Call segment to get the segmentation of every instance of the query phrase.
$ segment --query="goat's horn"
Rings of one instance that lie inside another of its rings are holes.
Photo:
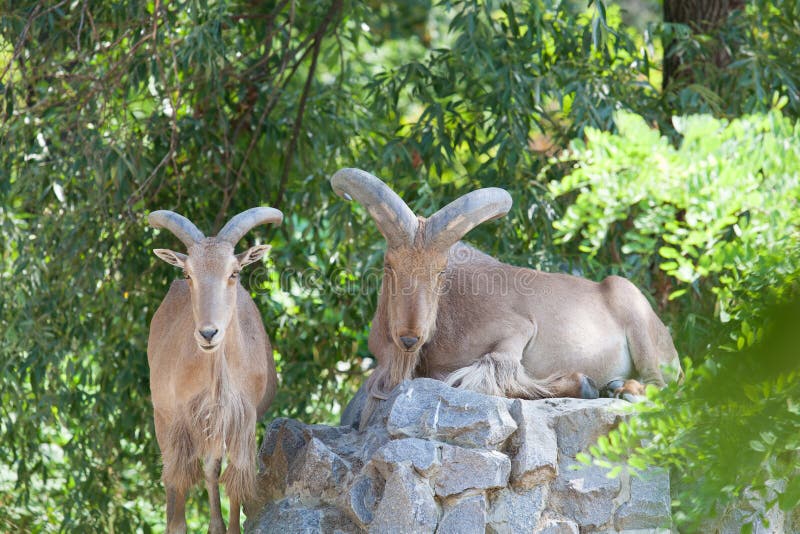
[[[249,230],[258,225],[270,223],[278,225],[282,222],[283,216],[282,212],[274,208],[268,207],[255,207],[247,210],[233,217],[218,233],[217,238],[228,242],[235,245]]]
[[[418,226],[418,219],[402,199],[381,180],[373,175],[360,169],[350,168],[345,168],[336,172],[331,178],[332,187],[336,194],[348,200],[356,200],[366,208],[375,222],[384,238],[392,245],[411,244],[415,237]]]
[[[158,210],[148,214],[148,221],[151,226],[155,228],[164,228],[170,231],[184,243],[188,248],[200,241],[204,239],[203,233],[189,220],[185,217],[172,211],[166,210]]]
[[[474,227],[486,221],[504,216],[511,209],[512,199],[508,192],[499,188],[484,188],[469,193],[459,198],[442,208],[429,218],[426,225],[425,241],[427,246],[432,246],[436,248],[448,248],[460,239]]]

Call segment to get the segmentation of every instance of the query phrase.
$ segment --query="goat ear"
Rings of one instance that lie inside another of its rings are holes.
[[[243,267],[261,259],[271,249],[271,245],[257,245],[240,254],[236,255],[237,260],[239,261],[240,267]]]
[[[153,251],[157,257],[170,264],[183,269],[186,259],[187,259],[187,255],[170,250],[166,249],[154,249]]]

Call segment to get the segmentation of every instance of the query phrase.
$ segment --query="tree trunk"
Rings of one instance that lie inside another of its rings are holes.
[[[731,12],[744,6],[746,0],[664,0],[663,5],[664,22],[687,24],[692,33],[702,33],[712,35],[724,23]],[[681,55],[674,51],[674,40],[667,45],[664,60],[664,65],[662,89],[666,91],[671,82],[678,79],[684,79],[693,80],[693,72],[688,65],[681,68],[683,64]],[[711,48],[711,58],[717,67],[724,68],[730,61],[731,57],[724,43],[718,43]]]

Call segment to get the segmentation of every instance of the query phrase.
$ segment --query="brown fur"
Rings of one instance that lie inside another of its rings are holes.
[[[184,512],[187,491],[204,476],[208,490],[211,514],[209,530],[213,533],[225,531],[219,501],[218,483],[223,484],[231,502],[231,530],[238,532],[240,505],[255,494],[256,462],[255,425],[274,397],[277,380],[271,346],[255,304],[233,273],[262,256],[267,247],[254,247],[239,256],[233,256],[233,245],[215,238],[208,238],[190,247],[188,255],[162,250],[156,251],[160,258],[184,269],[191,279],[175,281],[152,319],[148,344],[151,394],[154,407],[156,432],[164,463],[162,479],[167,489],[168,533],[186,532]],[[217,331],[208,342],[200,331],[204,329]],[[220,468],[223,458],[227,458],[225,471],[220,478]]]
[[[369,397],[360,422],[364,427],[377,403],[402,381],[417,376],[439,378],[453,385],[496,395],[527,398],[555,396],[598,396],[597,388],[620,379],[637,378],[660,387],[680,376],[680,365],[670,334],[640,291],[627,280],[612,275],[599,283],[568,275],[542,272],[505,264],[458,241],[473,226],[508,213],[511,205],[510,195],[495,188],[476,190],[450,203],[429,218],[410,219],[414,214],[381,180],[363,171],[343,168],[330,179],[337,194],[363,202],[387,241],[386,268],[369,337],[369,347],[378,364],[367,382]],[[673,366],[675,375],[664,376],[664,367]],[[395,221],[403,221],[402,229],[391,229]]]
[[[677,379],[680,369],[670,335],[640,292],[627,280],[613,276],[599,283],[567,275],[545,273],[506,265],[464,244],[458,243],[448,251],[445,275],[435,283],[424,281],[418,285],[406,280],[404,284],[427,291],[427,296],[412,296],[413,304],[437,310],[432,322],[424,311],[405,311],[407,295],[393,291],[384,279],[369,339],[370,350],[377,358],[373,395],[367,414],[379,399],[403,380],[419,376],[438,378],[457,386],[509,397],[540,398],[551,396],[581,396],[581,385],[587,376],[601,386],[617,378],[630,378],[629,373],[661,388],[665,382],[661,367],[671,363],[678,373],[669,380]],[[425,268],[423,249],[408,255],[409,273],[437,272],[442,260],[436,253],[432,255],[434,267]],[[393,321],[422,336],[414,352],[401,350]],[[386,251],[393,265],[399,265],[396,251]],[[393,273],[394,278],[402,279],[404,274]]]
[[[193,435],[191,423],[187,419],[182,417],[175,420],[168,430],[167,446],[163,448],[162,457],[163,468],[161,478],[165,485],[174,486],[179,492],[185,492],[199,481],[202,476],[196,444],[196,439]]]

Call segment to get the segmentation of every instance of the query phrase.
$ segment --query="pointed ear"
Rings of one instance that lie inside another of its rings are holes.
[[[187,255],[180,253],[167,249],[154,249],[153,251],[157,257],[170,264],[183,269],[186,259],[187,259]]]
[[[235,256],[239,262],[241,268],[261,259],[271,249],[271,245],[258,245],[253,247]]]

